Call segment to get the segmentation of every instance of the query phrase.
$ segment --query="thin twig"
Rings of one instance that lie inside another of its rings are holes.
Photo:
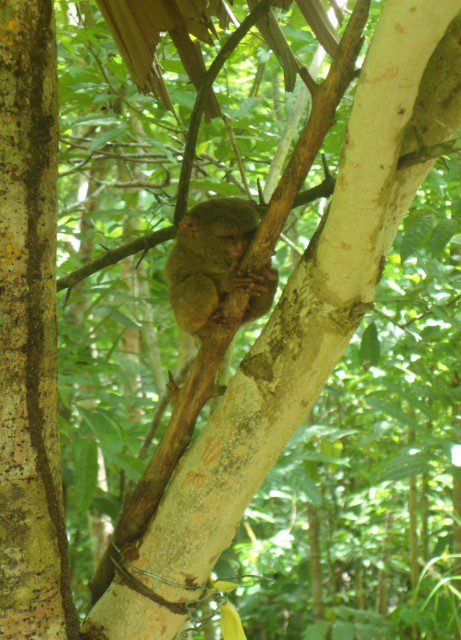
[[[292,240],[285,235],[285,234],[281,233],[280,236],[281,240],[294,251],[297,255],[302,256],[305,252],[297,246]]]
[[[446,309],[452,306],[457,304],[461,298],[461,294],[457,295],[449,301],[441,305],[436,305],[429,308],[418,316],[413,317],[401,326],[405,329],[415,322],[419,321],[428,316],[434,314],[435,309],[439,308],[442,309]]]
[[[230,119],[225,115],[223,114],[222,118],[224,122],[225,128],[233,149],[244,188],[245,192],[249,199],[251,199],[251,194],[245,173],[242,160],[235,137],[235,136],[230,123]]]
[[[228,58],[249,30],[270,8],[276,0],[262,0],[233,33],[226,42],[214,60],[204,77],[201,89],[197,96],[191,116],[186,142],[178,187],[174,220],[176,225],[187,209],[187,200],[195,155],[200,124],[208,95],[219,72]]]
[[[105,68],[92,46],[87,41],[86,46],[92,55],[104,78],[113,94],[117,96],[128,108],[131,112],[132,111],[144,120],[148,120],[149,122],[153,122],[159,127],[171,132],[178,133],[183,133],[180,129],[164,123],[163,121],[151,116],[148,117],[144,111],[128,101],[124,94],[113,85]],[[180,123],[176,113],[172,112],[179,126]]]
[[[70,169],[63,171],[58,173],[58,178],[59,178],[70,175],[81,169],[87,165],[89,161],[93,158],[93,153],[89,154],[85,159]]]
[[[149,431],[146,435],[138,455],[138,458],[142,460],[146,458],[155,435],[161,423],[164,414],[171,400],[171,392],[167,388],[159,399],[151,424]],[[183,366],[179,372],[175,377],[175,383],[179,385],[183,383],[192,363],[189,359]]]
[[[109,186],[114,188],[127,189],[138,189],[155,190],[163,188],[169,185],[171,181],[171,175],[169,171],[165,171],[166,175],[163,181],[159,183],[152,183],[145,181],[141,180],[123,181],[107,182],[102,180],[98,180],[94,179],[98,185]]]
[[[78,210],[82,207],[84,207],[88,202],[93,200],[99,196],[103,192],[107,185],[101,185],[96,189],[92,193],[82,200],[71,203],[64,208],[59,210],[59,216],[63,216],[67,215],[73,211]]]
[[[113,250],[109,251],[104,255],[65,276],[57,281],[57,292],[72,287],[89,276],[107,267],[117,263],[123,259],[141,251],[145,251],[174,237],[175,233],[174,227],[170,226],[163,229],[158,230],[129,242]]]

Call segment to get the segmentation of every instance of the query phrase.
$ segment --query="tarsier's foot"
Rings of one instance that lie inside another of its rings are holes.
[[[209,321],[213,323],[230,327],[241,324],[241,318],[231,317],[226,317],[223,315],[223,311],[221,307],[218,307],[210,316]]]

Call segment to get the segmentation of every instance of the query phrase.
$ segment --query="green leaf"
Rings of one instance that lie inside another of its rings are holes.
[[[96,442],[92,439],[88,438],[75,441],[72,446],[76,465],[73,484],[73,488],[75,493],[75,507],[79,512],[83,512],[87,511],[92,502],[95,493],[97,488],[97,475],[98,471],[97,448]]]
[[[116,140],[126,133],[123,127],[119,126],[118,128],[112,128],[106,131],[104,131],[94,137],[88,146],[88,152],[91,153],[96,150],[104,148],[108,142]]]
[[[400,250],[402,262],[404,262],[409,256],[414,256],[419,248],[423,245],[434,225],[435,219],[434,214],[426,212],[422,214],[420,213],[416,214],[406,227],[404,232],[404,236],[402,241]]]
[[[407,624],[411,625],[416,624],[421,620],[421,614],[420,610],[414,607],[403,606],[400,610],[398,614],[401,620],[402,620]]]
[[[334,624],[332,635],[332,640],[355,640],[355,627],[353,624],[339,621]]]
[[[311,503],[316,507],[322,507],[322,495],[318,490],[314,482],[307,476],[305,479],[305,484],[304,489],[306,494],[310,500]]]
[[[429,463],[434,457],[433,452],[423,451],[415,451],[412,449],[405,449],[395,457],[384,463],[377,472],[377,482],[390,481],[394,481],[406,479],[412,476],[419,475],[427,471]]]
[[[316,621],[313,625],[309,626],[304,632],[303,637],[302,635],[303,640],[325,640],[331,628],[331,623],[328,621]]]
[[[383,639],[383,635],[388,631],[384,628],[378,627],[370,625],[362,624],[356,624],[356,632],[357,636],[362,640],[379,640]]]
[[[134,321],[121,311],[114,309],[111,313],[111,318],[123,326],[131,328],[140,329],[142,328],[140,324]]]
[[[376,324],[372,321],[363,332],[360,350],[361,359],[363,366],[376,365],[379,363],[380,355],[380,344]]]
[[[458,224],[456,220],[452,219],[445,219],[437,224],[433,231],[429,241],[429,249],[433,257],[440,253],[458,231]]]
[[[120,512],[120,501],[115,497],[108,494],[102,494],[94,498],[93,503],[94,508],[101,514],[108,515],[115,522]]]

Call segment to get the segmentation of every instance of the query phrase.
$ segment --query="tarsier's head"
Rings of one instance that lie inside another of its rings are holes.
[[[202,255],[217,261],[223,260],[237,263],[246,251],[260,220],[260,216],[256,204],[239,198],[217,198],[199,204],[184,216],[179,224],[178,233],[178,240],[197,254]]]

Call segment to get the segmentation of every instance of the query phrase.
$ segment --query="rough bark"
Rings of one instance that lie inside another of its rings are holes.
[[[2,373],[0,379],[0,493],[1,583],[0,636],[6,640],[29,637],[65,640],[78,638],[78,627],[70,591],[69,571],[66,556],[67,544],[63,518],[57,419],[56,365],[55,278],[57,119],[57,87],[52,0],[8,0],[0,5],[0,175],[0,349],[2,353]]]
[[[359,83],[347,135],[338,184],[329,216],[317,246],[312,247],[298,265],[268,325],[242,363],[207,426],[182,459],[155,516],[131,561],[137,566],[171,582],[136,574],[138,580],[153,590],[157,602],[125,585],[119,575],[91,612],[86,625],[88,637],[114,640],[139,639],[152,636],[159,640],[172,639],[186,617],[179,604],[200,597],[201,588],[220,553],[230,544],[245,507],[299,424],[306,417],[373,297],[382,252],[395,230],[430,165],[396,179],[397,163],[406,127],[410,121],[422,76],[430,57],[459,8],[459,0],[444,0],[435,6],[423,0],[415,0],[409,5],[390,0],[385,5]],[[428,126],[436,120],[444,123],[445,130],[453,130],[460,108],[454,91],[442,110],[434,103]],[[451,69],[456,69],[456,58],[450,59]],[[198,585],[195,592],[184,588]]]

